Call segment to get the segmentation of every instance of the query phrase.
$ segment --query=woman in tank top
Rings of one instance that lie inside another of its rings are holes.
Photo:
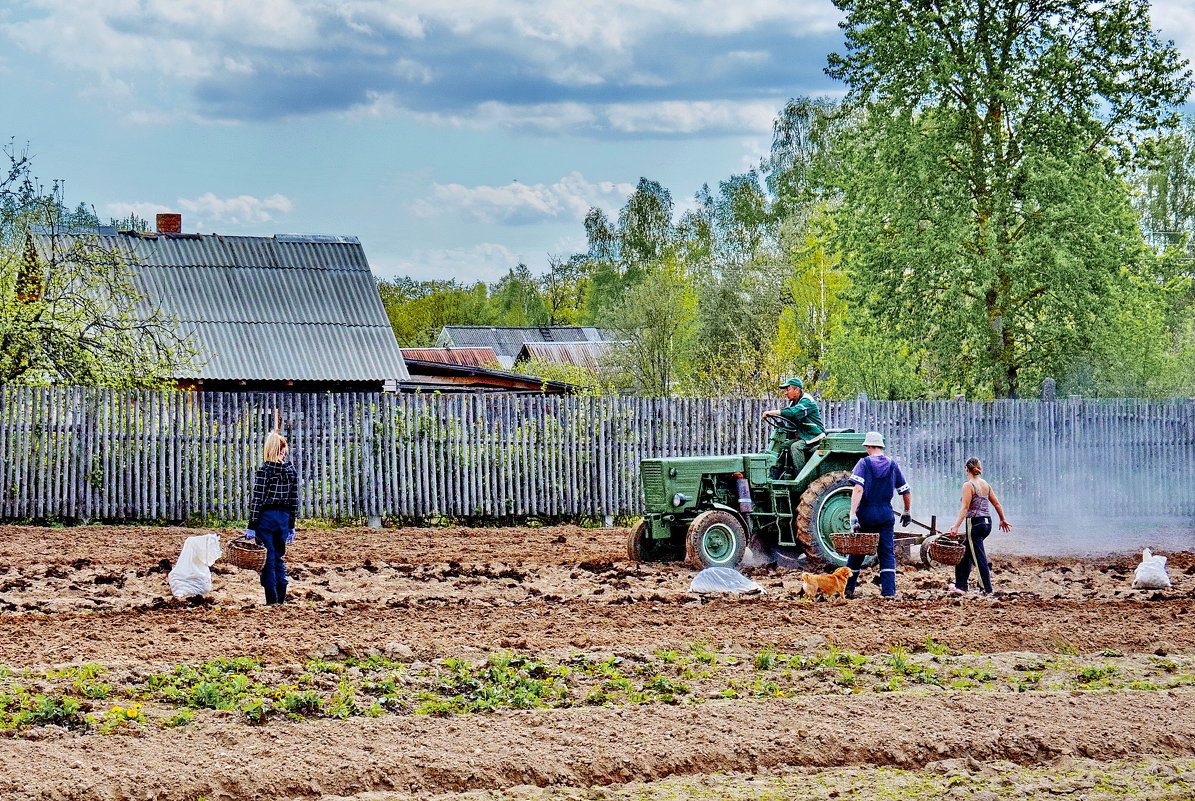
[[[965,475],[967,479],[962,488],[962,501],[958,518],[948,533],[956,536],[965,522],[964,542],[966,549],[964,557],[956,567],[954,583],[948,586],[948,592],[952,595],[962,595],[967,592],[969,575],[973,566],[977,567],[983,591],[988,594],[992,593],[989,562],[983,542],[992,530],[991,512],[989,508],[994,507],[999,516],[1001,531],[1010,531],[1011,527],[995,494],[988,482],[981,478],[982,466],[978,458],[972,457],[965,462]]]

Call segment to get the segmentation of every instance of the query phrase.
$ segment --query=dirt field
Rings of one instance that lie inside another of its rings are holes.
[[[1036,798],[1195,798],[1195,552],[1167,552],[1173,589],[1132,590],[1136,554],[1088,559],[997,556],[994,597],[945,598],[950,569],[902,566],[897,602],[881,601],[870,583],[857,601],[839,604],[803,600],[796,572],[764,568],[747,571],[766,591],[755,597],[698,597],[688,591],[693,572],[678,565],[626,563],[624,529],[551,528],[302,530],[289,555],[292,604],[265,608],[255,574],[216,563],[212,595],[204,601],[172,599],[165,579],[185,537],[201,531],[163,528],[0,528],[0,799],[133,799],[666,798],[868,798]]]

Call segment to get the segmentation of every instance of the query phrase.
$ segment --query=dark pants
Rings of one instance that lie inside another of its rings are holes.
[[[879,533],[877,559],[880,570],[879,575],[882,596],[888,597],[896,595],[896,565],[894,539],[894,518],[890,511],[885,520],[883,516],[868,518],[860,508],[858,517],[861,531]],[[865,557],[862,555],[852,554],[847,556],[847,565],[852,571],[846,587],[847,594],[852,594],[856,587],[859,574]]]
[[[286,599],[287,579],[284,560],[286,547],[285,536],[289,521],[289,515],[285,512],[277,510],[267,510],[261,514],[256,532],[256,538],[266,549],[266,559],[261,575],[261,583],[265,591],[266,603],[271,604],[283,603]]]
[[[982,588],[987,593],[993,593],[990,575],[990,566],[985,550],[984,541],[991,532],[991,519],[987,517],[965,518],[966,528],[964,542],[966,550],[963,558],[955,568],[955,579],[954,586],[963,591],[968,590],[968,579],[973,566],[977,567]]]

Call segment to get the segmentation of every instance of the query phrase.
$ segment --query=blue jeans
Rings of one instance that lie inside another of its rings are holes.
[[[989,594],[993,592],[990,575],[990,566],[986,553],[984,541],[991,531],[991,517],[965,518],[965,555],[955,568],[955,579],[954,586],[961,590],[966,591],[971,570],[973,565],[978,568],[980,583],[984,591]]]
[[[287,578],[284,560],[286,547],[285,536],[289,523],[289,514],[279,510],[267,510],[261,514],[256,532],[256,538],[266,549],[266,559],[261,575],[261,583],[265,591],[266,604],[283,603],[286,599]]]
[[[896,595],[896,565],[894,539],[894,517],[889,510],[887,516],[868,517],[861,507],[858,512],[860,531],[879,533],[877,555],[882,596],[888,597]],[[847,556],[847,565],[852,571],[846,587],[847,594],[853,594],[865,556],[853,554]]]

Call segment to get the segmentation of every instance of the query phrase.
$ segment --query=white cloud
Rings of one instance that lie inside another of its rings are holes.
[[[1195,60],[1195,5],[1189,0],[1154,0],[1151,7],[1151,21],[1156,29],[1161,28],[1163,38],[1173,39],[1182,54],[1191,60]]]
[[[481,243],[471,247],[418,250],[393,262],[383,258],[371,258],[376,273],[385,277],[404,275],[420,280],[446,280],[453,279],[466,283],[480,281],[491,282],[500,279],[508,270],[524,260],[521,255],[500,244]]]
[[[481,104],[470,115],[416,114],[415,118],[422,121],[483,130],[497,128],[521,130],[528,129],[549,133],[586,133],[613,132],[624,135],[670,136],[737,132],[768,133],[782,103],[781,99],[760,101],[674,101],[585,105],[574,103],[542,104],[530,106],[491,102]],[[375,102],[362,112],[371,116],[384,115],[387,110],[397,114],[396,106],[383,98],[374,98]]]
[[[261,0],[255,3],[202,0],[112,0],[85,4],[72,0],[25,0],[19,11],[0,16],[0,37],[7,37],[6,55],[21,51],[72,70],[90,83],[79,94],[132,120],[199,119],[222,122],[281,119],[333,113],[364,117],[412,115],[417,119],[463,126],[621,137],[751,134],[792,93],[822,93],[832,85],[820,72],[824,51],[840,45],[835,26],[842,16],[830,0],[615,0],[581,5],[574,0],[453,0],[436,4],[421,0]],[[1188,54],[1195,57],[1195,8],[1190,0],[1153,0],[1152,20]]]
[[[156,213],[173,212],[183,213],[183,230],[194,231],[222,227],[240,227],[276,221],[278,215],[288,214],[293,208],[292,200],[283,195],[277,194],[261,199],[249,195],[221,198],[210,191],[196,198],[178,198],[172,206],[149,202],[119,202],[107,204],[106,211],[112,217],[121,219],[134,214],[153,223]]]
[[[575,170],[552,184],[524,184],[516,181],[503,186],[480,186],[468,187],[458,184],[435,184],[429,197],[417,200],[413,205],[414,212],[424,218],[449,213],[457,213],[481,222],[516,225],[537,223],[552,219],[581,220],[591,207],[615,208],[622,204],[635,187],[631,184],[608,182],[591,183]]]
[[[739,164],[738,172],[746,172],[753,169],[758,169],[762,159],[769,155],[770,145],[770,140],[761,139],[748,139],[740,141],[740,146],[743,152]]]
[[[80,94],[138,122],[198,118],[219,122],[341,113],[369,116],[408,113],[464,125],[622,135],[713,132],[744,121],[741,114],[727,114],[714,126],[674,111],[644,113],[636,99],[728,105],[711,98],[775,94],[803,69],[789,51],[795,39],[832,33],[839,14],[828,0],[617,0],[595,6],[571,0],[455,0],[435,5],[422,0],[261,0],[253,4],[204,0],[112,0],[83,5],[74,0],[26,0],[21,12],[0,17],[0,35],[21,50],[77,72],[90,83]]]
[[[605,111],[610,126],[613,130],[625,133],[648,134],[691,134],[712,131],[769,131],[776,115],[779,104],[773,101],[758,102],[704,101],[668,101],[655,103],[620,104],[608,106]]]
[[[210,192],[197,198],[191,199],[180,198],[178,202],[183,211],[197,215],[201,219],[216,224],[244,225],[249,224],[258,224],[275,220],[275,214],[288,214],[293,208],[292,200],[278,193],[262,199],[248,195],[226,198],[221,198]]]

